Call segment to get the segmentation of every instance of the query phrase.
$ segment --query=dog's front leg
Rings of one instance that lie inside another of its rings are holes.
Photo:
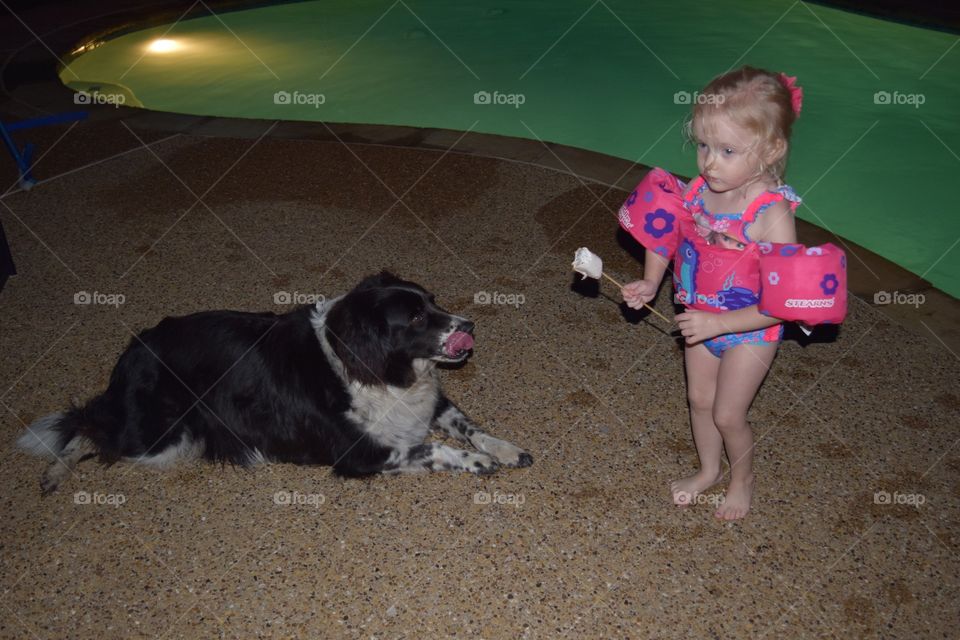
[[[386,474],[412,473],[428,471],[465,471],[481,475],[494,473],[500,466],[494,458],[486,453],[464,451],[439,443],[426,443],[408,448],[395,450],[384,464],[382,472]]]
[[[433,420],[433,426],[441,430],[449,436],[462,442],[469,442],[478,450],[489,454],[503,466],[512,467],[527,467],[533,465],[533,459],[531,455],[522,449],[504,440],[492,436],[481,429],[455,405],[446,396],[441,396]]]

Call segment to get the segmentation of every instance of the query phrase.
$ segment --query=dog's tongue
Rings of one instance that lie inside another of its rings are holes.
[[[451,334],[445,345],[445,352],[447,356],[454,357],[461,351],[465,351],[471,349],[474,343],[474,339],[469,333],[458,331]]]

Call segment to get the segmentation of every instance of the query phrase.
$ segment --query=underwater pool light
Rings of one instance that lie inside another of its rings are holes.
[[[168,53],[176,50],[180,48],[180,44],[176,41],[171,39],[161,38],[151,42],[146,49],[153,53]]]

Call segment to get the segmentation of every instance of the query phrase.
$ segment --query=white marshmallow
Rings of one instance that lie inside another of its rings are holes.
[[[588,277],[598,279],[602,276],[603,268],[602,259],[585,247],[581,247],[576,250],[574,261],[572,264],[573,270],[581,274],[584,278]]]

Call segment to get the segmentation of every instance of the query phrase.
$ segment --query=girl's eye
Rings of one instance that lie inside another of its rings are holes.
[[[726,155],[731,155],[735,153],[735,150],[734,150],[730,148],[726,148],[725,147],[724,152]]]
[[[701,150],[705,150],[707,146],[705,143],[699,142],[697,144],[698,149]]]

